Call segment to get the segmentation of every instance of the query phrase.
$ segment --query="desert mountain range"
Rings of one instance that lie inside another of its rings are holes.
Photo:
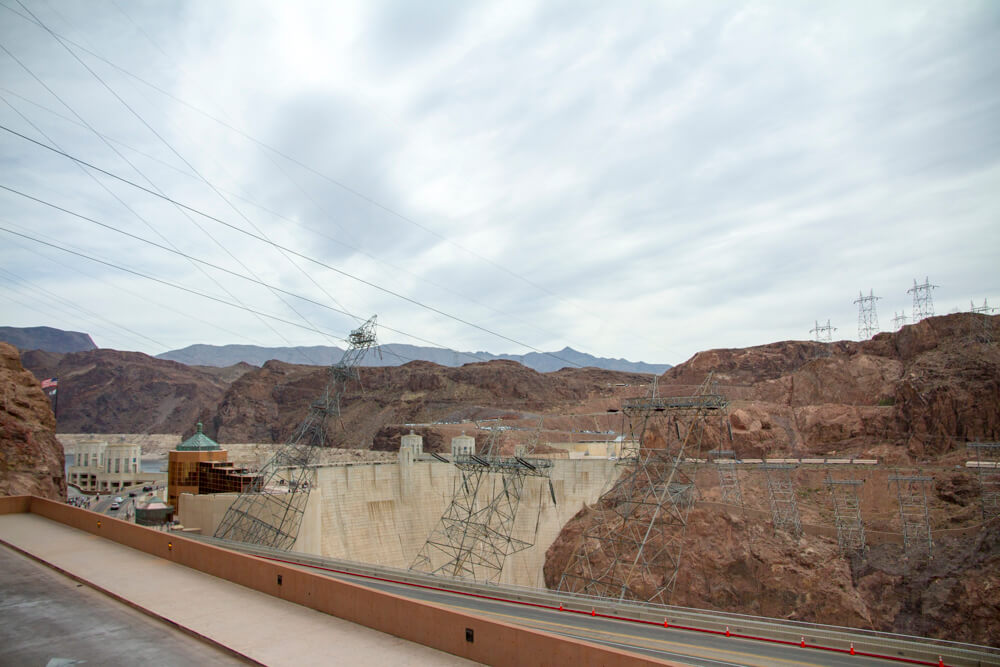
[[[449,367],[425,361],[360,369],[361,383],[347,388],[341,399],[341,418],[328,429],[335,446],[392,451],[409,428],[423,434],[428,451],[438,450],[462,430],[478,431],[468,420],[502,418],[509,427],[501,446],[507,451],[543,424],[542,441],[603,439],[621,428],[621,416],[607,411],[620,406],[622,398],[647,394],[655,376],[661,395],[688,395],[711,373],[730,402],[726,437],[739,458],[853,456],[878,459],[878,469],[848,471],[864,480],[861,502],[871,539],[868,552],[848,559],[838,553],[823,469],[796,471],[796,489],[805,533],[798,538],[770,528],[766,489],[760,477],[744,471],[746,510],[720,505],[714,469],[697,472],[701,499],[691,513],[675,604],[943,637],[990,644],[1000,635],[1000,525],[981,520],[978,477],[964,466],[969,441],[1000,441],[1000,344],[1000,316],[957,314],[930,318],[863,342],[822,343],[787,341],[746,348],[707,350],[657,376],[594,368],[568,368],[544,374],[513,361],[500,360]],[[327,381],[327,368],[272,360],[259,367],[244,363],[224,367],[191,366],[138,353],[95,349],[67,353],[22,351],[0,344],[6,350],[0,374],[6,390],[0,442],[0,476],[24,486],[33,477],[50,494],[65,489],[47,399],[21,364],[38,378],[59,376],[58,430],[65,432],[190,434],[198,420],[221,443],[281,442],[289,437]],[[936,543],[934,560],[904,559],[892,535],[900,534],[897,499],[887,476],[894,470],[933,476],[927,500]],[[546,552],[546,582],[555,585],[595,507],[583,508]]]

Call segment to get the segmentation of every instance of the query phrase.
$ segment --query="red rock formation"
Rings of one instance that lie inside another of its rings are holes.
[[[0,495],[30,494],[65,501],[67,492],[64,468],[64,454],[62,446],[55,438],[55,420],[48,397],[32,374],[23,368],[17,349],[5,343],[0,343],[0,386],[3,392],[3,403],[0,412]]]
[[[58,413],[58,431],[65,433],[179,433],[192,427],[203,408],[216,406],[231,382],[227,376],[237,375],[251,368],[204,369],[158,359],[136,352],[124,352],[107,349],[60,355],[34,351],[24,353],[24,365],[39,378],[56,376],[60,378]]]
[[[838,552],[827,491],[821,482],[825,471],[800,471],[796,492],[803,520],[818,528],[797,539],[772,531],[768,521],[767,494],[759,475],[743,473],[744,501],[752,511],[747,515],[703,504],[692,510],[684,540],[683,563],[672,600],[674,604],[995,644],[1000,636],[1000,604],[991,593],[1000,587],[1000,523],[980,525],[978,480],[954,465],[965,459],[968,440],[1000,440],[1000,345],[972,338],[968,313],[931,318],[861,343],[841,342],[827,346],[805,342],[786,342],[738,350],[714,350],[698,354],[661,376],[660,392],[677,396],[692,392],[710,371],[733,402],[729,417],[735,451],[743,458],[822,455],[869,455],[891,464],[925,464],[935,480],[929,509],[934,530],[961,527],[962,531],[936,536],[934,560],[904,559],[899,544],[874,541],[866,557],[843,558]],[[869,530],[899,532],[896,498],[884,468],[851,473],[869,479],[862,490],[862,508]],[[547,585],[556,586],[585,528],[593,519],[593,510],[584,510],[568,523],[546,554],[545,573]],[[710,500],[718,497],[718,481],[708,471],[698,478],[698,487]],[[988,318],[994,340],[1000,340],[1000,317]]]

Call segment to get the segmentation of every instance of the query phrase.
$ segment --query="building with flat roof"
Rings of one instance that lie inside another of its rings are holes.
[[[95,440],[64,446],[65,454],[73,456],[73,464],[67,467],[67,482],[84,491],[113,492],[146,481],[152,481],[152,477],[144,476],[141,470],[141,446],[123,441],[113,442]]]

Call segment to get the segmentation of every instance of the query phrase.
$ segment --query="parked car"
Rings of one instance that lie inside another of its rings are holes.
[[[146,485],[148,486],[143,486],[142,489],[145,492],[149,492],[153,490],[153,488],[154,487]]]
[[[127,497],[134,498],[138,495],[137,494],[136,492],[129,492]]]

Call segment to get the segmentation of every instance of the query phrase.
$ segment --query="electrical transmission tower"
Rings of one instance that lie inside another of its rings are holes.
[[[974,302],[970,302],[970,338],[973,342],[988,343],[992,343],[992,328],[991,321],[989,316],[998,309],[994,307],[989,307],[986,299],[984,299],[983,305],[979,307],[975,306]]]
[[[914,324],[926,318],[934,315],[933,301],[931,291],[939,286],[929,284],[929,279],[925,277],[925,283],[918,285],[915,279],[913,287],[907,290],[907,294],[913,294],[912,321]]]
[[[968,447],[974,450],[976,457],[976,463],[980,485],[983,519],[987,521],[1000,516],[1000,443],[969,443]]]
[[[558,590],[618,600],[625,599],[668,604],[675,586],[689,511],[694,502],[693,470],[689,475],[682,470],[688,456],[697,458],[707,440],[722,437],[724,430],[721,423],[716,427],[708,422],[714,417],[725,417],[728,401],[713,388],[710,374],[694,396],[650,397],[624,400],[621,409],[635,444],[634,449],[624,453],[620,463],[624,469],[608,491],[603,494],[595,505],[594,523],[584,531],[560,579]]]
[[[875,304],[881,297],[874,296],[873,290],[870,290],[870,294],[866,297],[859,290],[859,298],[853,302],[858,305],[859,309],[858,324],[858,334],[859,340],[867,340],[871,338],[879,331],[879,327]]]
[[[908,317],[904,313],[895,313],[892,322],[893,330],[897,331],[907,324]]]
[[[859,490],[865,481],[852,479],[842,480],[834,480],[828,473],[825,483],[831,494],[834,511],[835,524],[837,529],[838,545],[842,554],[848,555],[865,549],[866,541],[860,507]]]
[[[908,556],[913,555],[929,555],[933,546],[927,500],[926,485],[932,481],[932,477],[916,476],[890,475],[887,481],[896,483],[904,543],[904,550]]]
[[[766,479],[773,524],[775,530],[785,530],[798,537],[802,532],[800,516],[798,511],[791,472],[797,467],[792,464],[763,463],[760,468],[764,470]]]
[[[819,326],[818,321],[814,321],[816,326],[809,332],[815,334],[815,338],[816,342],[825,343],[832,343],[832,332],[837,330],[837,328],[831,326],[829,318],[825,326]]]
[[[488,442],[481,454],[455,455],[453,462],[459,472],[452,499],[435,528],[410,565],[410,569],[448,576],[498,583],[506,558],[512,554],[531,547],[534,543],[511,537],[527,477],[536,477],[547,480],[552,501],[556,502],[550,476],[552,464],[550,460],[499,456],[501,430],[499,421],[492,428]],[[534,442],[540,437],[541,422]],[[433,455],[446,463],[445,457]]]
[[[719,475],[721,502],[736,505],[742,505],[742,495],[738,472],[736,465],[737,461],[733,450],[711,450],[709,454],[716,466]]]
[[[215,537],[287,550],[291,548],[296,540],[311,488],[308,480],[320,450],[329,446],[328,424],[332,418],[340,418],[340,399],[349,382],[359,380],[358,365],[366,352],[377,345],[374,316],[348,336],[349,347],[339,362],[330,367],[328,382],[322,395],[311,403],[308,414],[285,444],[264,464],[259,475],[229,507],[215,533]]]

